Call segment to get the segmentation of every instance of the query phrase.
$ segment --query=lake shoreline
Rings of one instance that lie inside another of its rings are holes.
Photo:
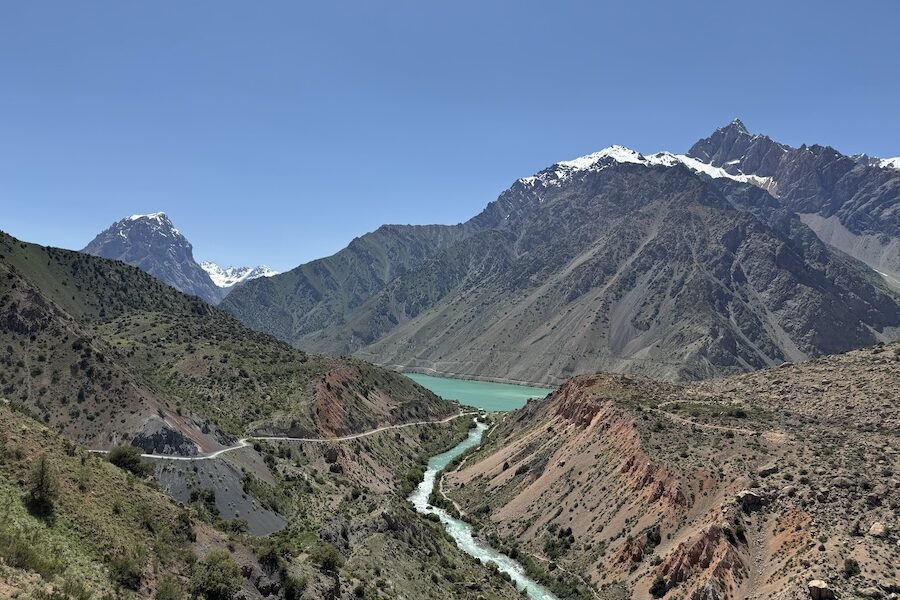
[[[444,371],[428,367],[424,367],[396,364],[379,364],[379,366],[405,374],[420,374],[451,379],[478,381],[489,383],[497,383],[530,387],[553,389],[557,388],[559,384],[529,381],[498,377],[485,376]]]
[[[406,373],[405,375],[415,382],[430,390],[445,400],[456,401],[465,406],[469,406],[488,412],[505,412],[522,408],[529,399],[545,397],[554,391],[550,388],[525,386],[511,383],[444,377],[420,373]]]

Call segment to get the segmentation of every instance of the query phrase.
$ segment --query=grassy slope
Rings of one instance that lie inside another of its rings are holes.
[[[99,423],[132,433],[156,413],[177,427],[191,428],[189,416],[211,419],[229,433],[240,434],[253,427],[277,427],[323,435],[353,432],[415,416],[425,418],[449,414],[454,408],[405,378],[355,360],[311,356],[269,336],[252,331],[227,314],[164,285],[135,268],[116,262],[72,252],[23,243],[0,233],[0,340],[7,348],[5,360],[0,360],[0,382],[4,395],[33,411],[39,418],[85,443],[97,443],[98,432],[84,423],[86,414]],[[329,402],[336,402],[341,412],[323,423],[316,411]]]
[[[74,446],[45,427],[15,411],[3,400],[0,404],[0,597],[11,597],[14,591],[27,597],[50,584],[73,592],[81,588],[95,594],[111,593],[117,586],[110,573],[111,558],[125,555],[133,557],[143,572],[141,590],[151,590],[162,573],[184,576],[188,572],[191,516],[162,494],[100,458]],[[51,517],[35,516],[28,510],[26,485],[32,466],[41,454],[48,456],[59,493]]]
[[[189,572],[190,550],[200,555],[224,544],[224,535],[201,523],[194,528],[199,540],[188,544],[181,514],[206,519],[207,509],[195,504],[186,512],[157,492],[57,436],[53,429],[83,443],[116,442],[104,436],[112,429],[127,433],[144,421],[161,415],[175,425],[206,417],[232,432],[258,431],[327,436],[366,430],[377,425],[441,417],[457,409],[405,378],[355,359],[313,357],[267,336],[251,331],[226,314],[157,283],[154,279],[124,264],[25,243],[0,235],[0,394],[8,395],[15,410],[0,406],[4,459],[0,465],[0,490],[9,527],[6,539],[25,539],[42,554],[62,557],[62,562],[20,569],[0,566],[0,594],[36,594],[50,582],[75,596],[84,588],[98,595],[113,591],[108,559],[126,549],[146,564],[140,595],[154,592],[158,573],[172,573],[184,580]],[[336,581],[347,596],[362,584],[372,596],[394,597],[398,594],[460,599],[481,588],[489,597],[512,598],[518,595],[506,581],[461,553],[436,525],[414,514],[404,499],[409,475],[423,455],[442,449],[463,433],[455,427],[402,429],[339,445],[339,458],[325,460],[321,444],[277,452],[266,463],[234,453],[225,456],[259,477],[246,479],[244,492],[291,518],[290,526],[275,538],[287,547],[281,570],[266,574],[251,546],[264,550],[268,542],[231,530],[233,555],[254,574],[243,585],[251,598],[271,592],[270,580],[283,586],[285,573],[305,585],[308,598],[328,597]],[[41,451],[49,455],[61,489],[54,520],[48,523],[28,514],[23,503],[25,473]],[[336,545],[345,562],[337,576],[318,563],[316,552],[325,539]],[[345,464],[345,473],[333,473],[330,466]],[[204,479],[188,465],[189,477]],[[353,545],[340,543],[345,531]],[[46,424],[30,420],[27,412]]]
[[[392,280],[451,243],[468,235],[474,226],[445,226],[441,225],[419,226],[388,225],[355,239],[344,249],[332,256],[310,262],[271,278],[262,278],[248,282],[231,292],[221,304],[223,308],[254,328],[295,343],[303,336],[320,329],[328,324],[342,321],[345,314],[362,303]]]

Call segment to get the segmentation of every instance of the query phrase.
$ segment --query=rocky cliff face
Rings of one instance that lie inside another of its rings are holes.
[[[118,221],[92,240],[81,252],[120,261],[137,267],[182,292],[199,297],[212,304],[218,303],[226,293],[214,283],[207,272],[194,260],[192,245],[174,226],[168,216],[163,213],[154,213],[147,215],[134,215]]]
[[[645,374],[670,379],[694,379],[744,371],[858,347],[897,336],[900,317],[897,297],[888,290],[893,271],[873,272],[831,247],[848,249],[845,236],[860,250],[854,256],[884,255],[897,242],[890,191],[899,172],[818,147],[792,149],[762,136],[753,136],[737,121],[695,145],[690,155],[643,154],[618,146],[558,164],[516,182],[479,215],[461,226],[424,228],[388,227],[359,239],[333,257],[302,266],[285,275],[247,284],[222,305],[245,322],[304,348],[336,353],[354,353],[385,365],[556,384],[572,374],[602,370]],[[840,200],[853,189],[852,200]]]
[[[691,384],[667,384],[630,376],[600,374],[573,378],[551,395],[503,417],[475,453],[456,471],[445,475],[442,488],[483,534],[545,566],[552,560],[561,576],[586,582],[604,597],[741,598],[806,598],[809,581],[819,581],[835,595],[886,595],[895,589],[900,547],[897,543],[897,509],[900,505],[900,449],[897,442],[900,343],[729,378]],[[846,560],[855,561],[860,573],[845,570]],[[596,597],[590,590],[577,597]]]
[[[813,145],[794,148],[774,141],[767,136],[751,134],[738,119],[693,145],[688,155],[734,174],[755,175],[771,178],[773,195],[785,206],[800,216],[826,242],[866,263],[879,272],[896,288],[900,284],[900,176],[900,172],[891,161],[874,160],[864,156],[849,157],[828,146]]]
[[[557,384],[564,376],[596,369],[640,373],[666,378],[698,378],[756,369],[786,361],[850,349],[889,337],[900,322],[900,308],[875,275],[828,250],[797,217],[780,208],[766,192],[752,184],[728,179],[713,179],[682,166],[647,165],[608,158],[587,169],[559,176],[553,167],[535,179],[519,181],[496,202],[506,216],[496,228],[475,235],[434,257],[419,269],[394,280],[346,319],[354,334],[346,337],[343,325],[322,331],[309,342],[337,348],[351,338],[366,345],[342,347],[379,362],[461,374],[477,374]]]

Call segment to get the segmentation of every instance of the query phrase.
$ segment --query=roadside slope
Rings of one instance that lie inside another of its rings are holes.
[[[603,596],[617,591],[645,598],[652,586],[660,596],[700,598],[789,598],[805,596],[808,580],[824,580],[834,591],[845,595],[873,588],[887,592],[897,585],[899,557],[897,510],[900,505],[900,344],[892,344],[739,376],[688,385],[668,384],[628,376],[598,375],[572,378],[553,395],[506,416],[487,437],[483,449],[467,460],[460,470],[445,477],[445,491],[486,534],[539,560],[550,561],[591,580]]]

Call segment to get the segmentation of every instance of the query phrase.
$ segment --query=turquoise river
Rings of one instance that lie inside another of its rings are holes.
[[[523,566],[511,558],[495,550],[475,537],[471,526],[464,521],[455,518],[446,511],[430,504],[429,499],[439,473],[455,458],[480,444],[482,436],[487,426],[477,421],[475,426],[469,433],[466,439],[451,449],[430,459],[423,480],[408,499],[421,514],[436,514],[451,537],[462,550],[484,562],[493,563],[500,571],[509,575],[518,589],[524,591],[531,600],[556,600],[556,596],[526,575]],[[469,380],[451,379],[415,374],[409,374],[411,378],[442,397],[489,411],[506,411],[521,407],[529,398],[542,397],[551,390],[546,389]]]

